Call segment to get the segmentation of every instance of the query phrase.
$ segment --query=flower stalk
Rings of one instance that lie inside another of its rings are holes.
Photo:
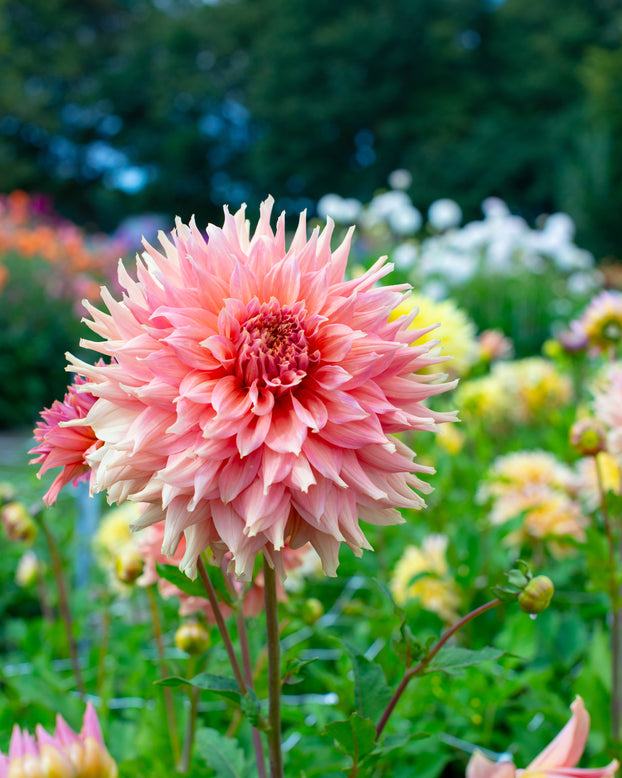
[[[480,615],[498,605],[503,601],[499,598],[495,598],[467,614],[446,630],[438,641],[422,659],[413,668],[407,668],[401,681],[389,702],[376,728],[376,740],[379,738],[388,720],[410,680],[424,671],[427,666],[449,639],[462,627]]]
[[[86,692],[79,661],[78,649],[73,630],[73,626],[67,590],[63,572],[63,561],[55,539],[44,518],[43,511],[38,511],[35,517],[44,534],[50,555],[52,569],[58,591],[59,601],[59,609],[68,645],[73,672],[78,690],[82,698],[85,698]]]
[[[168,675],[166,666],[164,649],[160,619],[154,586],[148,586],[147,591],[152,617],[156,646],[158,654],[161,679],[165,679]],[[181,754],[173,699],[170,687],[163,686],[163,691],[169,734],[172,754],[174,763],[177,764]]]
[[[234,649],[232,641],[221,610],[216,591],[210,579],[203,559],[199,556],[197,562],[197,570],[205,589],[220,633],[239,689],[242,696],[246,695],[248,690],[246,686],[238,659]]]
[[[280,646],[277,602],[276,579],[275,572],[264,555],[264,576],[267,634],[268,662],[269,688],[269,728],[267,737],[271,778],[284,778],[281,742],[281,712],[280,707],[281,697]]]
[[[248,636],[245,619],[242,611],[241,602],[238,602],[236,610],[236,618],[242,658],[242,666],[245,681],[249,689],[253,690],[253,678]],[[267,778],[264,749],[261,734],[258,728],[252,726],[252,735],[253,745],[258,773],[258,778]]]

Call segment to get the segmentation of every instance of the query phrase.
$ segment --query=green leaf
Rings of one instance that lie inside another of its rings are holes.
[[[387,684],[382,667],[372,662],[344,641],[342,644],[348,653],[352,661],[354,678],[354,695],[356,707],[360,715],[366,718],[374,719],[383,711],[391,696],[391,692]]]
[[[284,677],[283,683],[291,685],[294,685],[301,682],[304,679],[300,672],[305,666],[317,661],[317,657],[313,657],[308,659],[289,658],[285,664]]]
[[[220,778],[246,778],[247,774],[244,753],[236,740],[226,737],[216,730],[207,728],[202,728],[196,731],[195,740],[196,750],[199,756],[204,759]]]
[[[176,566],[172,565],[156,563],[156,570],[158,575],[173,584],[184,593],[190,596],[207,599],[207,595],[203,584],[198,580],[191,580]]]
[[[374,749],[376,733],[375,724],[368,718],[364,718],[355,713],[346,720],[337,721],[327,724],[324,731],[333,738],[338,748],[345,754],[351,757],[355,765]]]
[[[179,676],[173,676],[154,682],[158,685],[173,687],[184,686],[191,686],[202,690],[215,692],[226,698],[237,701],[241,698],[239,688],[235,679],[226,676],[222,676],[209,673],[201,673],[191,679],[187,679]]]
[[[486,661],[495,660],[502,656],[504,652],[491,647],[485,647],[479,650],[473,650],[456,646],[452,646],[441,649],[438,653],[425,668],[426,673],[437,671],[442,671],[450,674],[463,668],[479,664]]]

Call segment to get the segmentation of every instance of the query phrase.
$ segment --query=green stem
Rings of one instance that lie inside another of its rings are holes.
[[[158,654],[161,679],[167,678],[168,674],[166,664],[161,625],[155,591],[155,584],[147,587],[147,592],[151,610],[155,641]],[[173,761],[176,765],[180,757],[180,748],[174,704],[171,687],[163,686],[163,692]]]
[[[67,641],[74,675],[77,687],[81,696],[85,697],[86,692],[80,666],[77,645],[74,635],[68,595],[63,573],[63,561],[54,537],[43,516],[43,512],[39,512],[36,517],[44,533],[49,550],[52,568],[59,596],[59,609],[65,632]]]
[[[97,670],[97,693],[100,698],[104,699],[104,685],[106,669],[106,660],[109,644],[111,620],[109,602],[106,602],[102,617],[101,632],[99,640],[99,644]]]
[[[241,695],[244,696],[247,694],[247,689],[233,645],[219,603],[216,592],[207,572],[205,565],[200,555],[197,561],[197,569],[207,594],[219,630]]]
[[[188,693],[190,704],[190,710],[185,733],[182,755],[177,768],[179,773],[186,774],[189,768],[191,759],[197,716],[199,693],[200,690],[196,687],[191,687]],[[190,656],[188,660],[187,675],[189,679],[194,677],[196,661],[194,656]]]
[[[267,630],[269,701],[269,729],[267,734],[271,778],[284,778],[281,742],[281,712],[280,707],[281,695],[280,649],[276,583],[276,574],[264,555],[264,586]]]
[[[238,602],[236,609],[236,616],[242,659],[242,664],[245,681],[249,689],[253,689],[253,681],[252,668],[247,630],[246,624],[242,610],[242,602]],[[253,725],[252,730],[253,745],[259,778],[267,778],[264,750],[260,731]]]
[[[439,640],[419,663],[415,667],[407,669],[401,681],[388,704],[376,728],[376,740],[378,739],[396,705],[410,680],[417,675],[421,673],[449,639],[453,635],[462,627],[473,619],[501,603],[499,597],[475,609],[462,618],[449,628],[443,634]]]

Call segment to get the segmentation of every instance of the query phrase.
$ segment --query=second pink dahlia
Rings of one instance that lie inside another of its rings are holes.
[[[427,353],[437,342],[416,343],[428,331],[408,329],[417,312],[389,321],[389,316],[408,290],[407,286],[375,286],[392,268],[381,258],[364,274],[350,281],[344,278],[351,233],[335,251],[330,250],[332,223],[308,237],[303,213],[290,246],[286,247],[284,214],[271,230],[271,198],[262,205],[258,226],[252,236],[242,208],[233,216],[226,209],[223,229],[209,224],[206,238],[191,221],[189,227],[178,221],[171,240],[161,234],[162,253],[147,244],[132,278],[121,264],[118,278],[125,292],[119,302],[104,288],[102,295],[108,314],[90,306],[90,327],[101,339],[81,344],[109,358],[110,364],[91,366],[71,356],[71,368],[88,382],[79,388],[97,398],[83,422],[102,444],[88,454],[93,492],[107,491],[110,502],[129,500],[150,503],[139,526],[165,521],[163,553],[171,557],[184,534],[187,548],[180,567],[194,578],[198,554],[209,546],[218,555],[230,550],[237,577],[249,578],[256,554],[263,551],[283,576],[282,552],[287,541],[293,549],[309,541],[321,556],[326,574],[334,575],[342,542],[359,555],[369,546],[358,520],[380,525],[403,522],[399,508],[420,508],[425,504],[418,493],[432,490],[417,474],[433,470],[413,462],[413,452],[393,433],[435,429],[437,423],[455,418],[429,409],[424,401],[454,386],[420,370],[445,360]]]

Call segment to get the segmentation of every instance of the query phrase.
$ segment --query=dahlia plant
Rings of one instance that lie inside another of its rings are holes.
[[[409,305],[410,285],[376,285],[392,269],[382,257],[360,276],[345,277],[351,230],[337,249],[331,249],[332,222],[308,236],[303,213],[290,245],[286,245],[284,215],[271,227],[272,200],[263,203],[257,228],[252,235],[243,209],[232,215],[226,209],[223,228],[209,225],[205,233],[178,220],[170,238],[160,234],[161,251],[147,243],[133,274],[119,264],[120,300],[104,287],[102,297],[106,312],[86,302],[95,339],[80,342],[99,356],[94,365],[70,355],[68,370],[77,374],[65,397],[43,413],[32,452],[41,469],[62,468],[44,498],[52,506],[64,485],[87,479],[92,494],[105,492],[109,503],[129,504],[133,529],[143,531],[142,551],[147,561],[143,582],[153,596],[155,585],[179,598],[185,613],[199,613],[218,628],[234,678],[196,671],[195,645],[208,646],[208,639],[180,641],[189,651],[187,677],[163,677],[171,746],[179,772],[189,770],[200,690],[210,690],[237,702],[249,722],[258,778],[268,776],[263,749],[267,746],[271,778],[285,775],[281,731],[281,687],[294,671],[282,675],[277,601],[285,596],[280,585],[308,547],[315,551],[327,576],[335,576],[342,545],[358,556],[371,547],[359,522],[382,527],[404,523],[402,512],[422,509],[431,487],[421,476],[435,472],[429,463],[419,462],[406,442],[455,419],[455,412],[434,410],[428,401],[454,387],[435,367],[446,359],[428,337],[435,324],[421,325],[416,308]],[[350,759],[352,776],[391,749],[383,731],[410,681],[429,672],[499,657],[499,651],[454,652],[446,645],[461,627],[507,600],[517,600],[532,614],[540,613],[553,595],[549,579],[533,578],[525,566],[510,572],[510,587],[458,620],[459,599],[449,578],[441,617],[450,623],[438,640],[419,645],[402,622],[399,654],[406,665],[401,679],[392,693],[379,667],[345,644],[353,665],[357,713],[344,721],[330,721],[324,731]],[[257,696],[245,618],[255,618],[261,605],[263,595],[266,625],[267,711]],[[189,689],[189,716],[183,747],[176,743],[175,711],[169,692],[178,685]],[[419,597],[415,576],[444,574],[445,567],[413,566],[404,573],[403,588]],[[165,669],[161,626],[154,606],[154,626],[160,666]],[[184,575],[163,562],[177,562]],[[235,632],[227,622],[235,614]]]

